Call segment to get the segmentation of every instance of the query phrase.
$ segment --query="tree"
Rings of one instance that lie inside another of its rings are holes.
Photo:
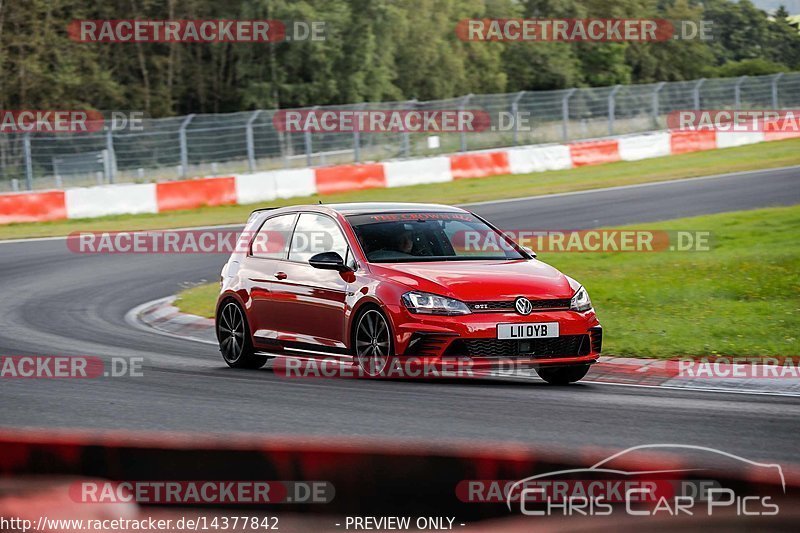
[[[800,35],[780,8],[772,19],[747,0],[615,0],[369,0],[108,0],[99,3],[86,0],[0,0],[0,105],[7,109],[38,108],[80,108],[141,110],[154,117],[261,109],[380,101],[445,99],[474,94],[694,79],[703,76],[769,73],[800,68]],[[713,41],[675,40],[647,43],[475,42],[461,40],[454,30],[460,20],[474,18],[660,18],[695,21],[710,20],[713,25]],[[73,19],[268,19],[325,23],[325,40],[268,43],[80,43],[70,39],[66,28]]]

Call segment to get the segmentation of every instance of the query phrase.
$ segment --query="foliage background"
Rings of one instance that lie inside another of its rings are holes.
[[[80,108],[140,110],[153,117],[267,108],[410,99],[439,99],[468,94],[694,79],[700,77],[764,74],[800,69],[800,32],[786,20],[783,9],[770,17],[747,0],[735,3],[725,0],[459,0],[215,0],[0,0],[0,109],[27,109]],[[714,41],[672,41],[660,43],[504,43],[462,42],[454,34],[457,21],[474,17],[580,17],[658,18],[713,21]],[[219,19],[325,20],[327,39],[323,42],[299,42],[268,44],[76,43],[67,38],[67,25],[74,19]]]

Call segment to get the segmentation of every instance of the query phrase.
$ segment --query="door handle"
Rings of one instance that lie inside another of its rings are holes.
[[[274,273],[274,277],[278,279],[279,280],[283,280],[287,278],[288,277],[286,273],[281,271]]]

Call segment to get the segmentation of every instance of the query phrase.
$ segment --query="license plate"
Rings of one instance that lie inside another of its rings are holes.
[[[559,336],[559,322],[548,322],[546,323],[531,323],[497,324],[497,339],[524,339],[551,338]]]

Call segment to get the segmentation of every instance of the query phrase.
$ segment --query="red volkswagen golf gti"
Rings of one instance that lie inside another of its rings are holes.
[[[287,207],[254,211],[247,223],[240,245],[223,268],[216,317],[217,334],[223,359],[232,367],[259,368],[271,357],[336,358],[343,364],[351,364],[371,376],[382,375],[392,362],[415,360],[467,361],[476,368],[491,368],[501,360],[533,368],[547,383],[564,384],[581,380],[600,354],[603,333],[586,290],[574,280],[535,258],[534,253],[518,245],[480,217],[460,208],[440,205],[389,203],[357,203]]]

